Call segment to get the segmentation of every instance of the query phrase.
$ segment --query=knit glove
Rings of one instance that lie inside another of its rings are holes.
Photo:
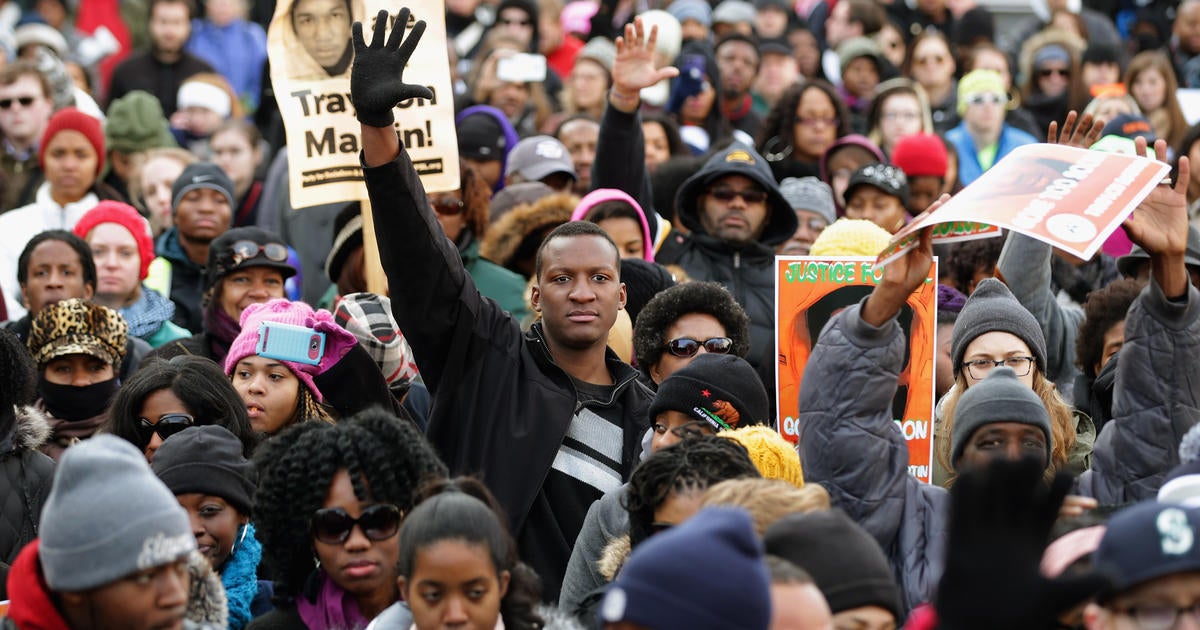
[[[938,587],[935,606],[942,630],[1035,630],[1055,628],[1058,615],[1092,596],[1105,586],[1107,580],[1096,574],[1050,580],[1040,575],[1039,566],[1053,524],[1073,479],[1065,473],[1058,474],[1048,486],[1043,480],[1043,467],[1031,458],[1019,462],[996,461],[982,471],[964,473],[956,481],[952,491],[951,519],[945,570]]]
[[[384,36],[388,21],[388,13],[384,10],[379,11],[374,27],[372,40],[369,46],[364,42],[362,22],[355,22],[353,26],[353,41],[355,55],[351,76],[351,98],[356,110],[356,117],[363,125],[375,127],[388,127],[394,123],[393,109],[398,103],[414,98],[433,99],[432,91],[425,86],[405,84],[402,78],[403,72],[426,27],[425,21],[417,21],[408,37],[404,38],[403,34],[410,15],[409,8],[401,8],[396,17],[395,25],[385,45]]]

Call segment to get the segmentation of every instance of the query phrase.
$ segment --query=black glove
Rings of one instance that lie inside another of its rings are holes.
[[[1048,486],[1043,482],[1043,466],[1030,458],[1019,462],[1002,460],[991,463],[985,470],[965,473],[957,479],[952,490],[951,518],[945,570],[938,587],[935,606],[941,630],[1035,630],[1055,628],[1058,616],[1096,593],[1106,585],[1106,578],[1093,574],[1070,578],[1047,579],[1040,574],[1039,565],[1058,512],[1072,482],[1070,475],[1060,472]]]
[[[356,117],[364,125],[375,127],[388,127],[394,123],[393,109],[398,103],[414,98],[434,99],[431,90],[425,86],[405,84],[402,79],[403,72],[426,27],[425,21],[417,21],[408,37],[402,37],[410,15],[409,8],[401,8],[397,15],[395,25],[385,45],[383,41],[389,14],[384,10],[379,11],[374,28],[372,41],[369,46],[365,44],[362,22],[355,22],[353,26],[353,42],[355,54],[351,76],[351,98],[356,110]]]

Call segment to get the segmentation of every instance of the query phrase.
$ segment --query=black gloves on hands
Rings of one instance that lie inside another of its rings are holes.
[[[384,35],[388,21],[388,12],[382,9],[377,16],[370,45],[365,44],[362,22],[354,22],[353,27],[353,42],[355,53],[351,76],[351,98],[356,110],[356,117],[363,125],[375,127],[390,127],[394,121],[393,109],[398,103],[414,98],[433,99],[433,93],[426,86],[405,84],[402,79],[403,72],[426,27],[425,21],[417,21],[408,37],[402,37],[410,15],[409,8],[401,8],[396,17],[395,26],[384,44]]]
[[[1018,462],[996,460],[984,470],[964,473],[957,479],[952,489],[951,519],[945,570],[938,587],[935,605],[941,630],[1034,630],[1055,628],[1058,615],[1081,603],[1104,587],[1107,580],[1095,574],[1071,578],[1047,579],[1040,574],[1039,565],[1061,505],[1072,483],[1070,475],[1060,472],[1048,486],[1043,479],[1044,469],[1040,463],[1029,459]]]

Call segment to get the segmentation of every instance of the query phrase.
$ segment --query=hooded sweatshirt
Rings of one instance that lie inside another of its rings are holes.
[[[654,262],[654,250],[653,235],[655,231],[650,224],[650,219],[636,200],[624,192],[616,189],[602,188],[588,193],[577,205],[571,216],[571,221],[580,221],[585,220],[586,215],[599,204],[610,201],[622,201],[629,204],[634,210],[638,217],[643,237],[643,259],[649,262]]]

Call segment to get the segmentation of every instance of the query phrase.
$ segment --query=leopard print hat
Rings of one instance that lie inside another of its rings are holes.
[[[27,344],[40,369],[52,359],[73,354],[83,354],[93,356],[117,367],[125,353],[129,325],[117,311],[79,299],[74,298],[47,305],[33,318]]]

